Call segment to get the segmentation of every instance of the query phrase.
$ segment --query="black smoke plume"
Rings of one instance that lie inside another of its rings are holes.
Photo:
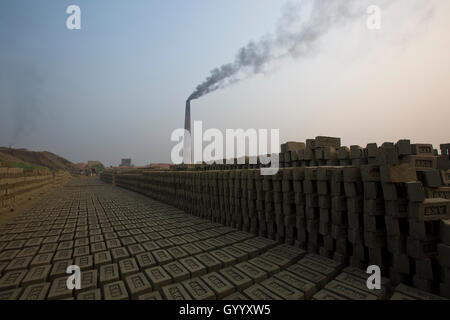
[[[228,63],[212,70],[204,82],[197,86],[194,92],[189,96],[188,100],[197,99],[218,89],[224,88],[231,84],[239,81],[246,77],[263,72],[270,62],[288,57],[296,58],[305,56],[312,52],[314,44],[324,35],[334,27],[342,24],[356,17],[364,17],[367,6],[366,1],[348,0],[307,0],[286,5],[278,22],[278,26],[274,35],[269,35],[257,41],[251,41],[245,46],[240,49],[236,55],[234,62]]]

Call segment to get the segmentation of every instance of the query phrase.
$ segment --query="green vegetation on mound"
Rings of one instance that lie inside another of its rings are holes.
[[[47,168],[36,164],[21,162],[3,161],[5,160],[0,159],[0,167],[15,168],[21,168],[25,171],[30,171],[43,169],[47,169]]]

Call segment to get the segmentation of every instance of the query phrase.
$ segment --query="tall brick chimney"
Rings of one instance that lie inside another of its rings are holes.
[[[185,122],[185,129],[189,134],[185,133],[184,141],[183,154],[184,163],[187,164],[191,164],[192,162],[191,138],[191,126],[190,105],[190,100],[186,101]]]

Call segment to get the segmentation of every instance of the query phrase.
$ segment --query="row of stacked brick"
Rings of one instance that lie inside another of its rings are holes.
[[[28,197],[31,193],[39,190],[45,187],[53,185],[55,182],[55,175],[53,174],[47,169],[28,171],[24,172],[23,168],[10,168],[2,167],[0,170],[0,210],[10,210],[18,200]]]
[[[440,144],[440,152],[430,144],[411,144],[410,140],[403,139],[398,141],[397,143],[387,142],[380,147],[375,143],[370,143],[365,147],[354,145],[349,147],[341,146],[341,142],[340,138],[326,137],[317,137],[314,139],[307,139],[306,143],[300,142],[287,142],[281,146],[281,152],[279,155],[280,167],[315,166],[345,166],[350,165],[357,166],[365,164],[380,164],[380,160],[384,164],[408,163],[413,165],[417,162],[425,165],[443,170],[450,169],[449,156],[450,144]],[[433,157],[432,163],[429,162],[430,156]]]
[[[369,161],[349,162],[343,165],[281,168],[274,176],[263,176],[259,169],[245,169],[202,171],[172,171],[148,172],[143,175],[118,175],[114,178],[107,174],[101,176],[108,181],[115,180],[117,185],[142,193],[180,208],[191,214],[308,250],[350,265],[363,268],[375,264],[396,283],[407,283],[423,290],[448,296],[450,277],[450,229],[443,219],[450,218],[450,190],[448,177],[449,169],[443,169],[442,160],[438,170],[438,159],[430,145],[412,145],[405,139],[396,144],[386,143],[369,153]]]
[[[375,143],[369,143],[365,148],[358,145],[353,145],[349,147],[341,146],[341,138],[319,136],[314,139],[307,139],[306,142],[288,142],[281,145],[281,151],[278,155],[279,164],[279,168],[290,167],[329,166],[358,166],[366,164],[387,164],[408,163],[414,166],[417,162],[420,168],[426,166],[430,169],[448,170],[450,167],[449,155],[450,149],[450,144],[440,144],[440,152],[430,144],[411,144],[410,140],[400,140],[395,144],[390,142],[384,143],[380,147]],[[262,165],[258,157],[242,157],[238,159],[224,159],[219,162],[196,164],[184,164],[171,166],[171,170],[176,171],[235,170],[236,169],[258,169],[269,165]]]

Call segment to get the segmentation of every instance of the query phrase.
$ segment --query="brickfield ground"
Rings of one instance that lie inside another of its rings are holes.
[[[0,228],[0,299],[145,299],[299,299],[429,299],[438,297],[401,285],[392,290],[388,279],[383,279],[381,290],[372,291],[367,288],[365,271],[344,266],[335,261],[307,253],[303,250],[217,224],[186,214],[180,210],[138,194],[103,183],[98,178],[74,178],[66,185],[45,198]],[[81,290],[68,290],[66,284],[66,267],[74,264],[81,267]]]

